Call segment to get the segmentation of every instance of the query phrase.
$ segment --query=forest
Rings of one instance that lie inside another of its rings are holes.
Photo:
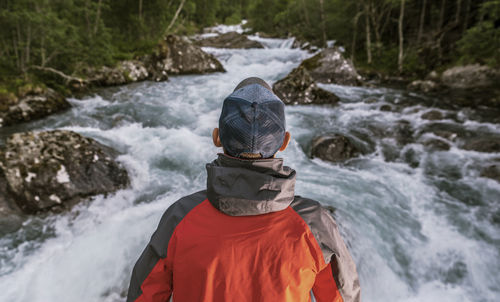
[[[335,40],[337,45],[343,46],[357,67],[361,69],[411,77],[421,77],[433,70],[461,64],[477,63],[500,67],[500,0],[209,0],[0,0],[0,80],[2,89],[12,89],[26,82],[44,82],[43,77],[37,76],[37,70],[49,69],[68,75],[79,75],[92,66],[111,66],[124,59],[130,59],[151,51],[162,37],[168,34],[189,35],[200,32],[205,27],[217,24],[237,24],[246,18],[248,27],[264,36],[277,37],[293,36],[302,41],[307,41],[320,47],[330,40]]]

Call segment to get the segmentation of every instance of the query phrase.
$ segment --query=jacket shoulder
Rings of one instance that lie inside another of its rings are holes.
[[[318,202],[317,201],[299,196],[296,196],[290,206],[305,222],[314,236],[323,254],[325,263],[329,263],[332,256],[337,253],[336,249],[337,243],[335,234],[338,233],[338,229],[337,224],[329,211]]]
[[[165,258],[166,256],[168,244],[176,227],[188,213],[207,198],[206,190],[203,190],[184,197],[173,203],[164,213],[160,221],[157,229],[151,237],[150,245],[161,258]]]

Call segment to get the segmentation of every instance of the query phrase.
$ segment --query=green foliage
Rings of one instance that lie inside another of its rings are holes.
[[[483,3],[481,10],[484,19],[472,28],[470,28],[458,43],[458,48],[460,55],[460,61],[463,63],[478,63],[487,64],[496,67],[500,67],[500,26],[495,26],[495,22],[500,22],[500,0],[494,0]]]

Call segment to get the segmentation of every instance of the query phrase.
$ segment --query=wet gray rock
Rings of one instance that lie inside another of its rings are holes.
[[[87,71],[89,78],[89,82],[94,85],[101,86],[113,86],[126,84],[134,82],[141,81],[148,79],[149,73],[144,63],[138,60],[129,60],[120,62],[117,66],[112,68],[110,67],[104,66],[96,70],[91,70]]]
[[[203,51],[200,47],[193,44],[188,38],[172,35],[168,35],[165,39],[161,41],[154,54],[144,57],[143,59],[153,80],[158,81],[165,80],[168,74],[202,74],[216,72],[223,72],[225,71],[222,65],[214,56]]]
[[[412,82],[406,87],[410,90],[415,91],[425,92],[425,93],[437,91],[441,88],[440,87],[436,82],[429,80],[416,80]]]
[[[423,145],[427,148],[425,149],[436,151],[446,151],[450,150],[451,147],[450,144],[440,139],[429,139],[425,141],[424,140]]]
[[[333,134],[331,135],[325,135],[317,137],[312,140],[311,147],[311,156],[320,158],[327,161],[334,162],[342,162],[351,158],[358,156],[361,152],[354,144],[350,139],[345,136],[338,134]]]
[[[69,108],[71,106],[62,95],[49,88],[31,87],[29,89],[20,92],[18,96],[8,93],[4,93],[0,94],[0,127],[7,126],[43,118],[51,114],[62,111]]]
[[[463,149],[468,150],[480,152],[491,153],[500,153],[500,138],[496,137],[482,137],[480,138],[472,139],[465,142],[465,143],[462,147]]]
[[[221,34],[217,36],[203,39],[196,42],[196,45],[203,47],[228,48],[237,49],[263,48],[265,47],[257,41],[251,40],[246,36],[235,32],[229,32],[227,33]]]
[[[412,127],[410,122],[405,120],[399,120],[395,125],[393,129],[390,129],[390,133],[387,133],[393,135],[399,145],[402,146],[406,145],[413,142],[414,140],[413,135],[414,137],[414,131]]]
[[[26,214],[61,207],[71,206],[89,196],[113,192],[126,186],[129,182],[127,172],[115,161],[117,154],[114,150],[101,144],[94,140],[70,131],[54,130],[56,131],[16,133],[7,139],[4,152],[0,154],[0,168],[4,174],[10,196],[14,199],[11,203],[16,203]]]
[[[435,110],[431,110],[421,115],[422,120],[423,119],[430,120],[440,120],[444,118],[442,113],[439,111]]]
[[[13,201],[13,197],[9,193],[8,184],[2,169],[0,167],[0,236],[18,230],[22,226],[23,220],[23,214],[17,205]]]
[[[461,66],[451,68],[443,72],[441,76],[441,80],[443,84],[451,88],[462,89],[467,89],[491,87],[496,87],[500,81],[500,70],[486,66],[477,64]]]
[[[483,177],[489,178],[495,180],[500,183],[500,164],[495,164],[487,167],[482,170],[480,175]]]
[[[330,83],[344,85],[361,85],[362,79],[354,67],[353,63],[348,59],[344,58],[343,54],[339,49],[334,47],[325,49],[316,55],[303,61],[300,66],[302,66],[307,69],[314,80],[321,83]]]
[[[284,78],[280,80],[273,85],[273,90],[276,95],[283,100],[284,103],[288,105],[307,104],[336,104],[340,99],[334,94],[318,87],[307,70],[300,65]]]

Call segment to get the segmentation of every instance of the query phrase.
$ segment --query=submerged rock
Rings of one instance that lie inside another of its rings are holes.
[[[117,154],[114,150],[99,143],[92,139],[84,137],[74,132],[69,131],[55,130],[56,131],[16,133],[7,139],[5,149],[0,158],[0,167],[4,173],[10,195],[24,212],[29,213],[46,210],[56,207],[70,206],[89,196],[112,192],[124,187],[129,183],[127,172],[115,161]]]
[[[236,32],[230,32],[213,37],[206,38],[196,42],[197,45],[203,47],[228,48],[250,49],[251,48],[265,48],[262,44],[256,41],[248,39],[248,37],[244,35],[240,34]]]
[[[312,140],[311,151],[311,156],[320,158],[327,161],[334,162],[341,162],[354,157],[358,156],[360,153],[359,149],[355,146],[351,140],[344,136],[339,134],[335,134],[331,135],[325,135],[317,137]]]
[[[476,152],[495,153],[500,153],[500,138],[492,137],[480,137],[482,138],[478,138],[467,141],[463,146],[463,149],[467,150],[478,151]]]
[[[412,82],[406,87],[410,90],[425,92],[425,93],[437,91],[440,89],[440,86],[435,82],[431,80],[416,80]]]
[[[134,82],[146,80],[148,78],[149,74],[144,63],[140,61],[136,60],[127,60],[119,63],[116,67],[112,68],[104,66],[97,70],[91,70],[87,72],[89,75],[89,80],[93,85],[104,86],[112,86],[121,85]]]
[[[0,94],[0,127],[26,122],[42,118],[54,113],[62,111],[70,107],[70,105],[62,95],[49,88],[34,87],[30,85],[30,88],[19,92],[19,96],[9,93]]]
[[[160,42],[157,49],[154,54],[147,56],[143,59],[153,80],[158,81],[165,80],[168,74],[200,74],[225,71],[221,63],[212,55],[205,52],[199,47],[193,44],[188,38],[172,35],[168,35],[165,39]]]
[[[284,78],[280,80],[273,85],[273,90],[277,96],[281,98],[285,104],[289,105],[304,104],[335,104],[340,100],[336,95],[317,86],[308,72],[304,67],[299,66]]]
[[[500,183],[500,164],[495,164],[487,167],[482,170],[480,175],[483,177],[489,178],[495,180]]]
[[[423,119],[430,120],[440,120],[444,118],[442,113],[439,111],[435,110],[431,110],[421,115],[422,120]]]
[[[463,89],[467,89],[491,87],[496,87],[500,81],[500,70],[483,65],[475,64],[474,65],[470,65],[454,67],[444,71],[441,77],[441,80],[443,84],[451,88]]]
[[[330,83],[342,85],[360,85],[362,79],[354,67],[353,63],[348,59],[344,58],[341,52],[338,48],[327,48],[311,58],[304,60],[300,65],[307,69],[314,80],[321,83]]]

